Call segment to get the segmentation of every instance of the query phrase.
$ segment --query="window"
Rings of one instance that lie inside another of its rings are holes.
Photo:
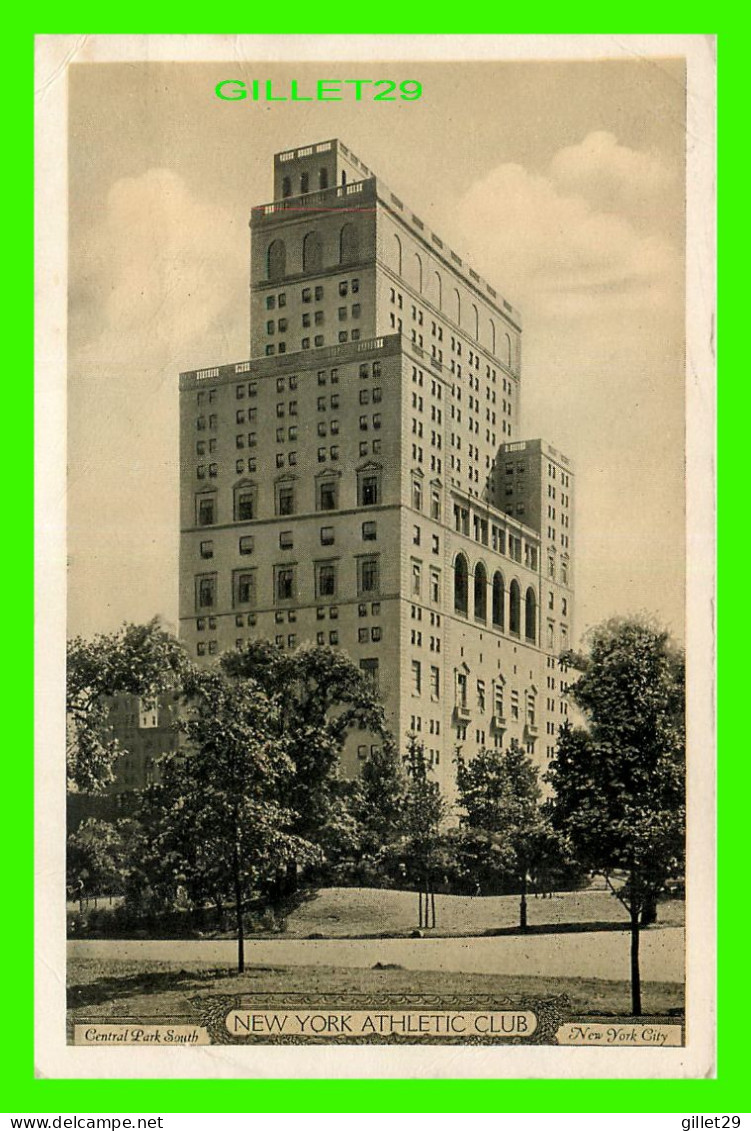
[[[286,270],[286,248],[283,240],[275,239],[269,246],[267,252],[267,276],[269,280],[276,280],[284,277]]]
[[[239,539],[239,551],[241,555],[247,555],[253,553],[254,547],[254,536],[244,536]]]
[[[312,231],[307,233],[303,240],[303,272],[316,272],[322,269],[323,248],[320,236],[317,231]]]
[[[431,602],[438,604],[440,600],[440,574],[435,570],[430,570],[430,596]]]
[[[324,289],[322,285],[317,285],[314,289],[314,297],[316,302],[322,301],[324,296]]]
[[[369,594],[378,592],[379,588],[379,559],[375,557],[369,558],[360,558],[358,562],[358,591],[359,595]]]
[[[293,486],[277,484],[276,489],[276,515],[283,516],[291,515],[295,513],[295,507],[294,490]]]
[[[482,563],[478,563],[475,567],[474,582],[474,613],[475,619],[484,622],[487,620],[487,576],[485,568]]]
[[[358,505],[363,506],[377,505],[380,500],[380,474],[370,471],[358,473]]]
[[[431,666],[430,671],[430,695],[433,700],[438,700],[440,697],[440,669],[435,666]]]
[[[421,539],[421,528],[416,524],[413,528],[413,544],[419,546]]]
[[[214,495],[199,495],[196,500],[197,506],[197,526],[203,526],[213,525],[216,521],[216,500]]]
[[[469,575],[467,559],[462,553],[457,556],[454,568],[454,610],[462,615],[466,616],[468,612],[468,593]]]
[[[371,540],[376,540],[377,536],[377,528],[375,520],[362,523],[362,538],[364,541]]]
[[[335,538],[334,526],[325,526],[320,528],[320,540],[322,545],[330,545],[334,544]]]
[[[319,598],[332,597],[336,595],[336,566],[331,563],[321,563],[316,565],[315,569],[316,577],[316,596]]]
[[[437,490],[431,490],[431,518],[439,522],[441,518],[441,501],[440,492]]]
[[[251,521],[255,519],[257,515],[257,489],[254,487],[243,487],[235,489],[235,521]]]
[[[213,541],[202,541],[200,544],[200,556],[204,559],[211,559],[214,555],[214,546]]]
[[[361,671],[370,684],[373,691],[378,694],[379,686],[379,660],[375,658],[360,659],[359,666]]]
[[[420,596],[421,592],[422,566],[420,562],[413,561],[411,564],[411,592],[413,596]]]
[[[293,532],[290,530],[280,532],[279,541],[280,549],[293,549]]]
[[[310,303],[312,300],[312,293],[311,288],[307,287],[302,290],[301,294],[301,298],[303,303]]]
[[[411,679],[412,695],[421,695],[421,665],[420,661],[414,660],[411,663]]]
[[[216,598],[217,576],[216,574],[199,575],[196,579],[196,610],[200,611],[208,609],[212,609],[216,607]]]
[[[248,606],[256,605],[256,570],[253,571],[235,571],[233,574],[233,603],[235,607]]]
[[[513,580],[510,585],[509,590],[509,629],[512,634],[520,635],[521,615],[521,605],[520,588],[517,581]]]
[[[484,681],[477,679],[477,688],[478,710],[484,713],[486,704],[486,693]]]
[[[422,484],[419,479],[414,479],[412,482],[412,507],[417,510],[422,510]]]
[[[493,576],[492,593],[492,624],[498,628],[503,629],[504,625],[504,584],[503,577],[500,571],[496,571]]]
[[[285,567],[277,566],[275,569],[275,593],[277,602],[283,602],[295,599],[295,574],[294,567]]]
[[[324,480],[318,482],[317,497],[317,510],[324,511],[336,510],[338,507],[338,482],[335,480]]]

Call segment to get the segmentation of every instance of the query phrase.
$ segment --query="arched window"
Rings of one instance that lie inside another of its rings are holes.
[[[442,309],[442,282],[440,274],[436,271],[434,274],[435,296],[435,302],[438,309]]]
[[[322,268],[322,244],[318,232],[312,231],[304,236],[303,245],[303,271],[308,272],[320,271]]]
[[[537,608],[535,591],[531,586],[526,590],[525,605],[525,636],[528,641],[535,642],[536,638],[536,614]]]
[[[493,319],[489,319],[490,339],[490,349],[492,354],[495,355],[496,345],[496,328]]]
[[[306,194],[309,190],[309,176],[308,172],[302,172],[300,179],[300,190],[301,194]]]
[[[421,257],[416,253],[414,253],[414,260],[415,282],[416,288],[418,292],[422,292],[423,282],[423,269]]]
[[[454,607],[456,612],[466,616],[468,612],[468,565],[466,557],[461,553],[457,557],[454,568]]]
[[[509,631],[513,634],[520,635],[521,611],[520,588],[517,581],[513,580],[510,585],[509,590]]]
[[[475,340],[479,341],[479,314],[477,306],[474,304],[472,304],[473,318],[473,333]]]
[[[510,369],[512,365],[512,344],[510,335],[506,332],[505,337],[505,353],[504,360]]]
[[[319,169],[319,189],[324,190],[328,188],[328,170],[325,166]]]
[[[483,563],[478,563],[475,568],[474,577],[474,615],[476,620],[480,620],[484,622],[487,620],[487,574]]]
[[[267,253],[267,274],[269,280],[277,280],[283,278],[286,273],[286,247],[283,240],[275,239],[269,246]]]
[[[292,191],[291,180],[289,176],[284,176],[282,180],[282,193],[283,199],[292,196]]]
[[[503,629],[504,625],[504,582],[503,577],[500,571],[496,571],[493,576],[492,593],[492,622],[494,626]]]
[[[461,301],[458,289],[454,288],[453,292],[454,302],[454,307],[453,314],[455,322],[459,327],[461,324]]]
[[[359,258],[359,234],[356,226],[352,223],[346,223],[342,228],[340,234],[340,263],[344,264],[356,262]]]
[[[402,274],[402,246],[398,235],[394,234],[393,238],[394,240],[394,267],[397,273],[401,276]]]

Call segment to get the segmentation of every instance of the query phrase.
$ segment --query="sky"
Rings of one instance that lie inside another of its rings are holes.
[[[521,437],[544,437],[575,463],[576,637],[609,615],[652,613],[681,640],[684,633],[684,322],[685,79],[682,60],[634,57],[600,61],[360,63],[75,63],[69,68],[68,203],[68,629],[89,636],[158,615],[176,627],[178,543],[178,372],[248,358],[249,208],[272,197],[272,156],[277,151],[334,137],[342,139],[422,220],[523,313]],[[217,101],[212,90],[220,79],[272,79],[276,84],[330,78],[418,78],[424,86],[420,102],[234,103]]]

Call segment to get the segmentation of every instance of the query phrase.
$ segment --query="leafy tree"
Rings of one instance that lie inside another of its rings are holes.
[[[252,680],[262,689],[273,709],[269,721],[284,747],[293,769],[286,784],[285,803],[293,815],[293,830],[299,837],[319,843],[352,842],[352,830],[345,836],[345,826],[349,821],[348,790],[340,775],[341,756],[347,738],[353,728],[362,728],[388,741],[383,710],[370,683],[347,655],[335,649],[305,645],[289,653],[267,641],[249,642],[243,650],[224,654],[220,662],[221,670],[231,679]]]
[[[430,775],[430,769],[423,742],[414,734],[409,734],[404,762],[407,784],[402,811],[402,845],[405,856],[405,868],[419,876],[418,896],[419,926],[432,927],[436,926],[434,883],[435,872],[443,862],[443,840],[441,826],[447,815],[448,807],[438,783]]]
[[[537,770],[530,756],[523,751],[515,741],[507,750],[484,749],[469,761],[457,757],[457,780],[459,803],[464,812],[460,822],[464,828],[482,832],[495,852],[498,868],[509,870],[520,892],[520,928],[527,928],[527,893],[530,872],[534,869],[552,836],[540,806],[541,794]]]
[[[107,723],[111,697],[121,692],[151,699],[163,692],[176,688],[190,667],[190,662],[181,644],[154,619],[146,625],[126,624],[115,633],[99,635],[90,640],[77,637],[69,642],[67,653],[67,689],[66,704],[68,724],[67,747],[68,777],[71,788],[80,791],[96,792],[113,780],[113,765],[122,752]]]
[[[552,806],[553,822],[568,838],[580,862],[591,871],[603,873],[609,885],[630,915],[632,1012],[641,1015],[639,952],[640,928],[654,916],[657,899],[668,880],[684,870],[685,808],[685,683],[683,654],[670,644],[669,634],[648,620],[616,618],[603,624],[591,632],[585,656],[563,655],[582,672],[569,693],[586,718],[586,727],[565,726],[547,777],[555,792]]]
[[[152,787],[147,796],[150,867],[146,869],[162,887],[162,894],[173,897],[183,887],[193,903],[200,906],[206,898],[234,906],[238,944],[238,972],[244,971],[244,914],[250,900],[283,869],[294,862],[303,866],[321,859],[321,849],[295,832],[299,816],[288,804],[297,771],[281,718],[281,703],[273,701],[254,679],[228,678],[220,668],[194,672],[186,684],[188,703],[182,725],[186,738],[185,749],[164,759],[161,784]]]
[[[353,809],[361,831],[361,847],[364,855],[374,856],[385,846],[396,841],[401,836],[408,780],[396,746],[388,735],[382,744],[369,754],[363,764],[353,800]]]
[[[125,821],[111,822],[92,817],[85,820],[68,836],[66,858],[68,887],[82,898],[91,895],[113,894],[121,891],[128,871],[130,850],[134,836],[133,822]]]

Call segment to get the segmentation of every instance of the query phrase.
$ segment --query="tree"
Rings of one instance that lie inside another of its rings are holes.
[[[461,823],[463,827],[482,832],[495,851],[499,869],[509,869],[520,892],[520,928],[527,929],[527,895],[529,875],[549,842],[551,834],[540,806],[541,792],[538,780],[538,772],[531,758],[514,741],[507,750],[483,749],[470,761],[457,757],[457,784],[460,804],[464,811]]]
[[[221,670],[232,680],[252,680],[262,689],[273,709],[268,720],[284,747],[294,770],[286,782],[285,804],[294,815],[293,831],[305,840],[342,844],[348,836],[347,788],[340,775],[341,756],[347,738],[354,727],[365,730],[388,742],[383,709],[371,684],[347,655],[335,649],[304,645],[289,653],[268,641],[249,642],[243,650],[224,654],[220,662]]]
[[[552,805],[553,822],[568,838],[580,862],[591,871],[603,873],[609,885],[628,912],[630,921],[632,1013],[642,1014],[639,951],[640,929],[653,918],[656,902],[667,881],[684,870],[685,810],[685,683],[683,654],[670,643],[668,633],[644,618],[616,618],[591,631],[586,655],[563,654],[581,673],[569,693],[586,718],[586,727],[564,726],[548,776],[555,793]]]
[[[254,679],[228,678],[220,667],[209,671],[195,671],[185,685],[187,705],[182,724],[186,739],[184,749],[165,757],[160,784],[152,787],[146,798],[148,854],[153,867],[147,869],[171,896],[182,886],[196,906],[208,898],[234,905],[238,945],[238,972],[244,971],[244,915],[249,901],[283,869],[295,861],[303,866],[321,859],[320,848],[294,831],[300,816],[288,804],[297,770],[280,716],[282,709]]]
[[[70,788],[80,791],[97,792],[114,779],[113,766],[122,751],[107,722],[111,697],[120,692],[151,699],[162,693],[176,688],[190,667],[190,662],[181,644],[154,619],[146,625],[126,624],[115,633],[99,635],[88,641],[78,636],[69,642],[67,652],[67,685],[66,706],[68,722],[67,759]]]
[[[440,861],[443,842],[441,826],[447,814],[448,807],[437,781],[431,778],[423,742],[412,732],[408,738],[404,763],[407,783],[402,812],[403,846],[409,869],[419,877],[418,900],[419,927],[436,927],[434,883],[434,873]]]
[[[128,846],[134,832],[133,823],[129,821],[111,822],[92,817],[85,820],[67,838],[66,864],[68,888],[79,893],[79,897],[118,893],[122,890],[128,866],[129,853]]]

